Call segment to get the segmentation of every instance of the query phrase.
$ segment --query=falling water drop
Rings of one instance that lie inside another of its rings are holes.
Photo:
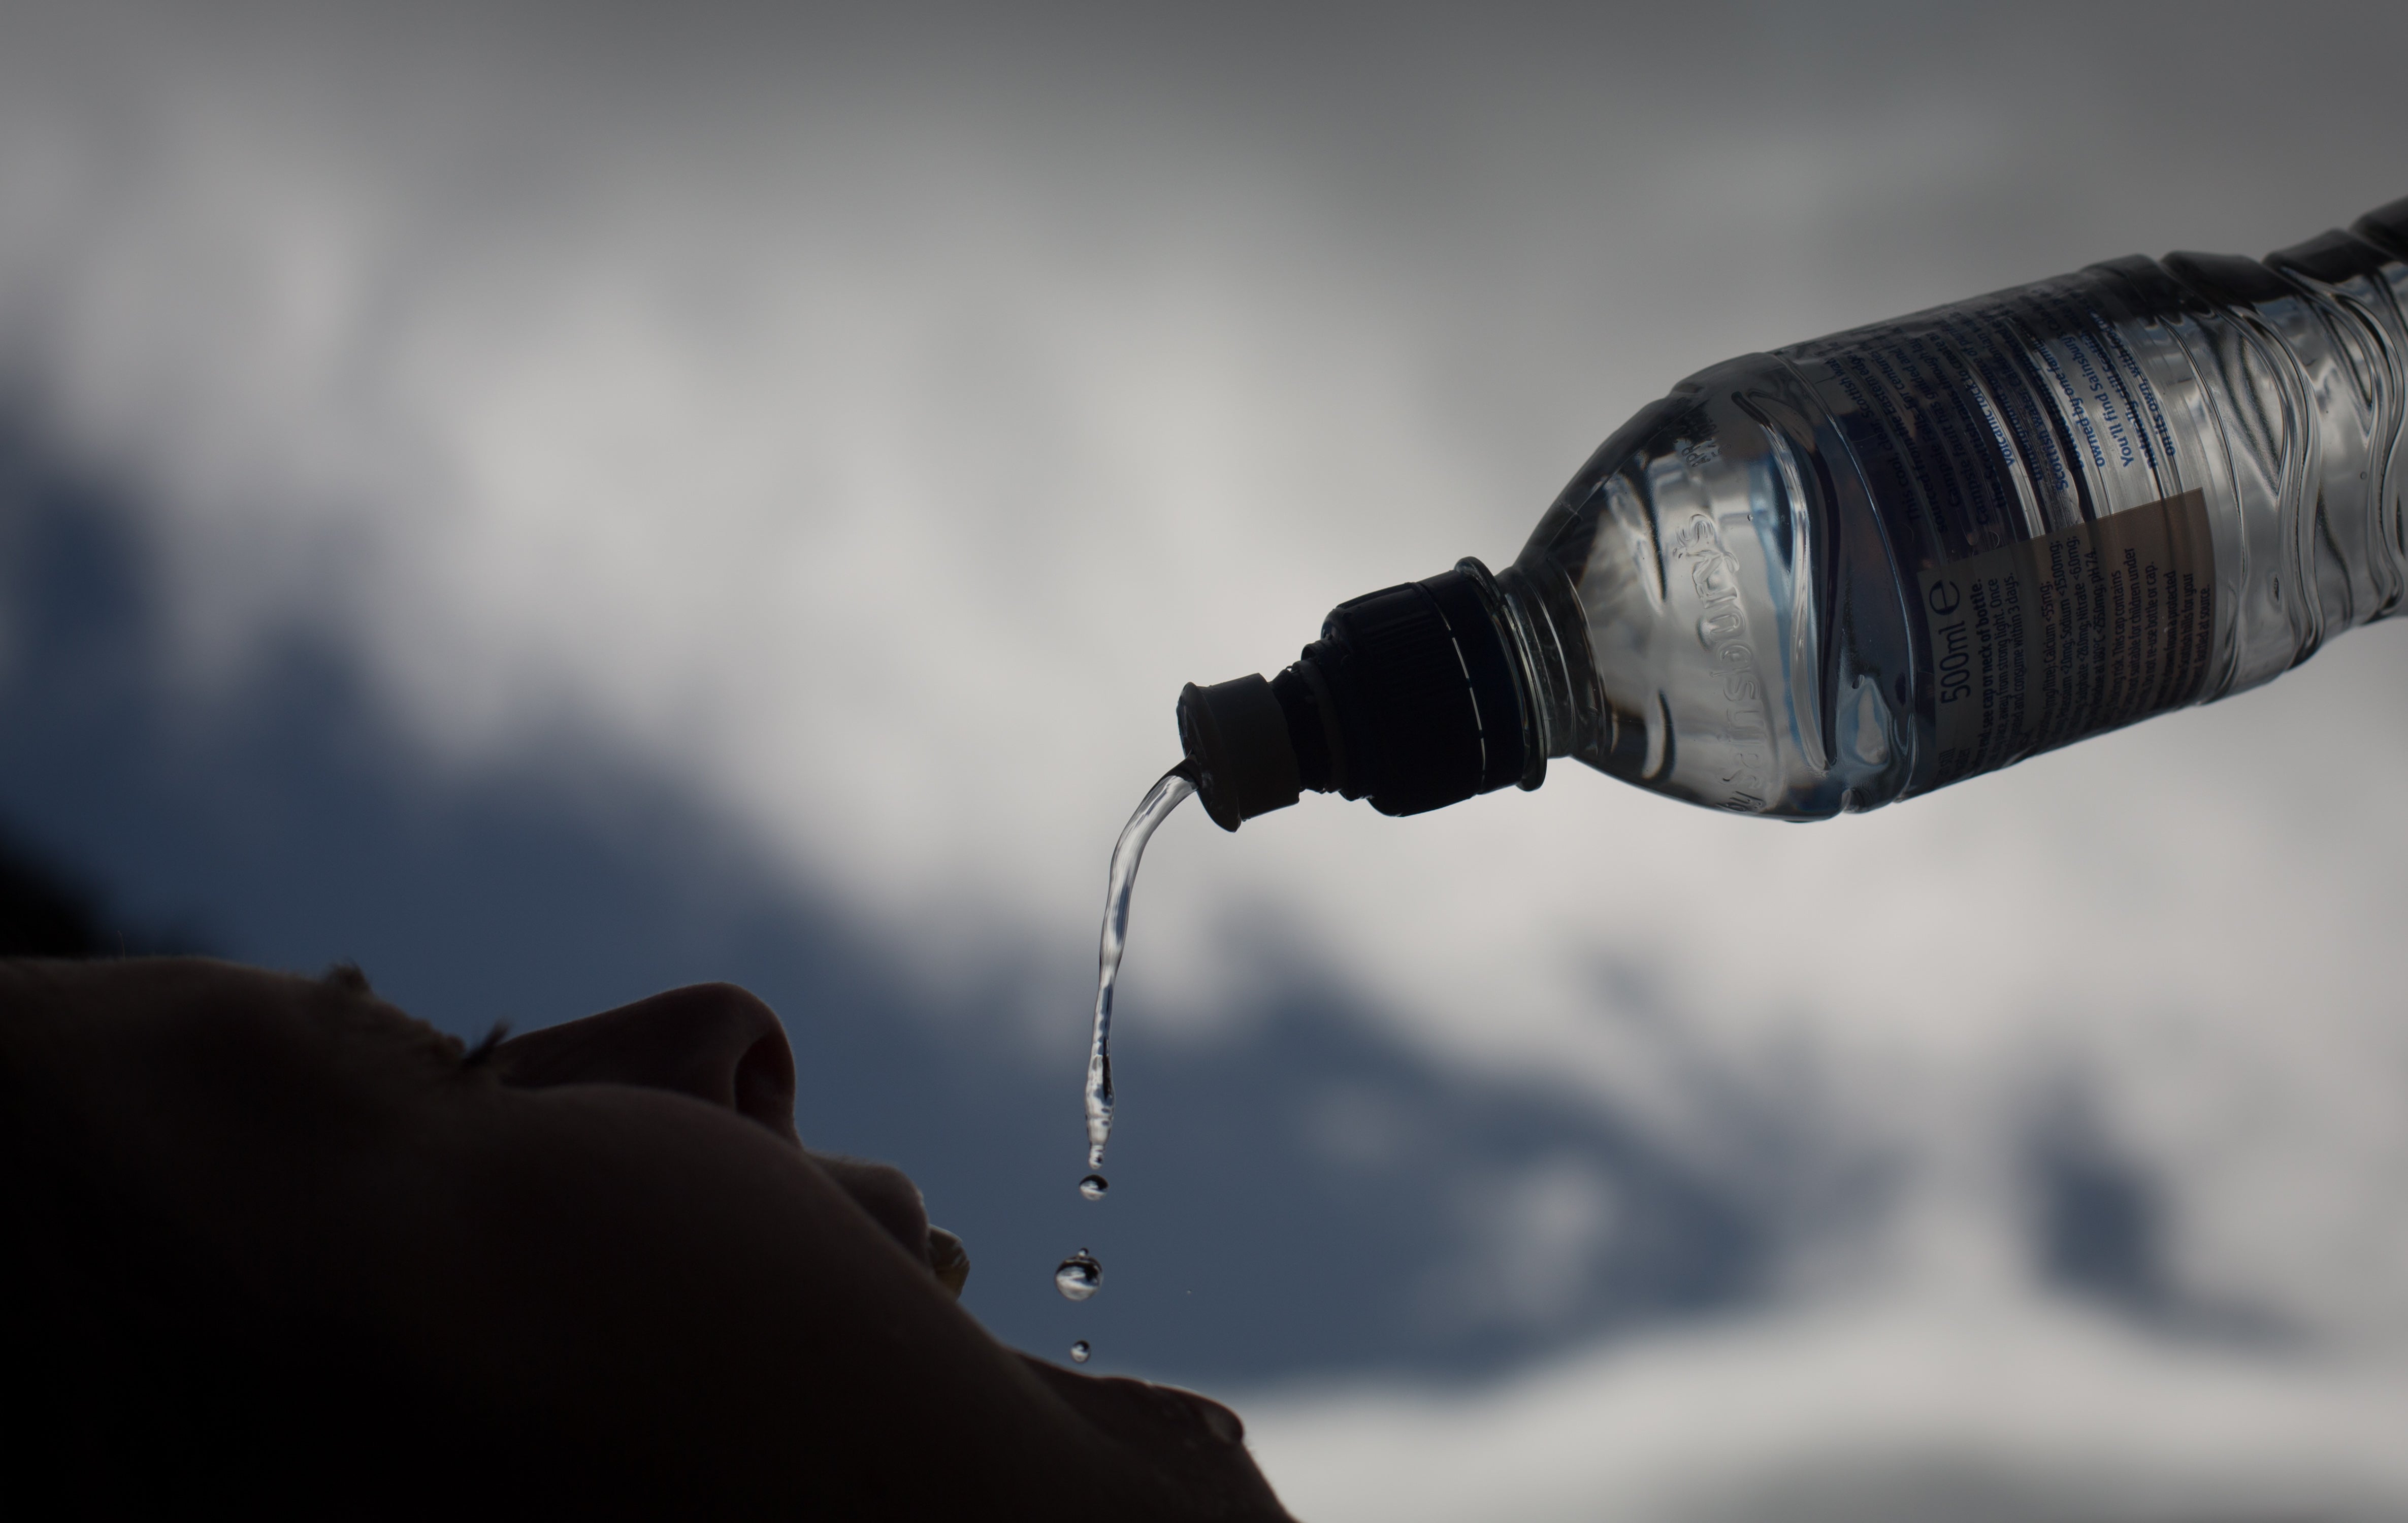
[[[1061,1296],[1072,1302],[1082,1302],[1096,1293],[1100,1284],[1100,1266],[1098,1261],[1082,1246],[1077,1253],[1062,1261],[1055,1271],[1054,1280]]]
[[[1086,1340],[1080,1340],[1073,1343],[1069,1351],[1071,1359],[1076,1363],[1085,1364],[1091,1357],[1091,1345]]]
[[[1099,1174],[1090,1174],[1079,1181],[1078,1188],[1079,1192],[1085,1200],[1096,1201],[1103,1199],[1109,1190],[1109,1181]]]
[[[1084,1094],[1089,1169],[1100,1169],[1111,1131],[1114,1100],[1111,1071],[1110,1036],[1113,992],[1123,955],[1133,884],[1146,844],[1155,830],[1179,804],[1197,791],[1196,780],[1183,762],[1156,780],[1117,839],[1110,861],[1106,909],[1100,936],[1098,981]]]

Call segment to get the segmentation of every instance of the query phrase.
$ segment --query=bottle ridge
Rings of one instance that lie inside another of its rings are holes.
[[[1509,785],[1535,789],[1557,756],[1701,806],[1800,821],[1905,799],[2176,706],[2211,701],[2272,679],[2340,633],[2399,610],[2408,564],[2408,198],[2265,260],[2188,253],[2127,259],[1701,370],[1630,420],[1574,475],[1511,567],[1493,575],[1478,562],[1340,604],[1293,666],[1181,693],[1180,733],[1206,810],[1226,829],[1320,790],[1408,816]]]

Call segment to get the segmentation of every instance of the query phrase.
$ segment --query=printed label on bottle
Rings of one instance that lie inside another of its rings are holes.
[[[1934,667],[1938,758],[1933,788],[2009,764],[2026,756],[2192,702],[2205,686],[2213,646],[2214,559],[2203,493],[2195,490],[1924,571],[1919,587]]]

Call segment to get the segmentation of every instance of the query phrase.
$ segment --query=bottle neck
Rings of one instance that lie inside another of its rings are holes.
[[[1574,591],[1557,568],[1542,562],[1538,572],[1548,579],[1541,584],[1519,562],[1492,576],[1479,560],[1467,558],[1456,568],[1481,586],[1514,665],[1519,701],[1526,726],[1524,776],[1516,780],[1520,788],[1532,790],[1543,783],[1547,760],[1571,753],[1584,709],[1579,697],[1594,686]]]
[[[1475,560],[1446,573],[1357,597],[1331,611],[1317,640],[1272,681],[1254,676],[1182,691],[1179,711],[1182,738],[1209,815],[1226,828],[1295,802],[1301,790],[1334,791],[1393,816],[1418,814],[1510,785],[1534,789],[1542,780],[1550,739],[1560,733],[1541,695],[1549,680],[1541,642],[1555,627],[1541,611],[1516,611],[1515,599]]]

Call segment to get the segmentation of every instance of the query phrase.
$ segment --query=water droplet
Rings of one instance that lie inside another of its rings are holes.
[[[1091,1348],[1089,1343],[1083,1339],[1074,1342],[1070,1348],[1070,1357],[1074,1363],[1085,1364],[1091,1357]]]
[[[1096,1293],[1100,1284],[1100,1264],[1083,1247],[1058,1266],[1054,1277],[1057,1289],[1067,1299],[1073,1302],[1082,1302]]]
[[[1083,1198],[1090,1201],[1096,1201],[1104,1198],[1109,1189],[1109,1182],[1100,1174],[1089,1174],[1079,1182],[1078,1190]]]

